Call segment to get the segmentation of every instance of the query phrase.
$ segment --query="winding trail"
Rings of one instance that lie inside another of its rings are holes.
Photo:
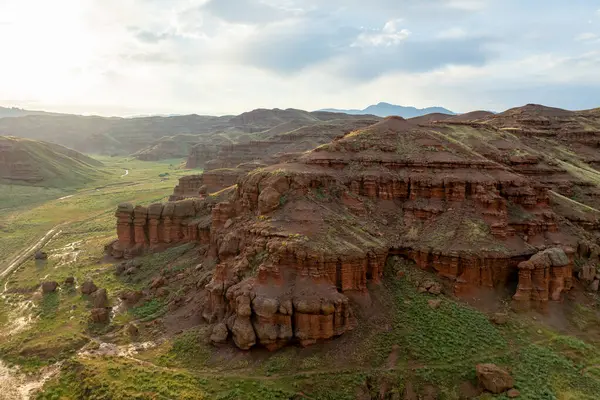
[[[125,169],[125,173],[122,175],[120,176],[123,177],[124,177],[128,175],[129,174],[129,170],[127,169]]]
[[[22,252],[11,262],[9,264],[0,274],[0,279],[4,278],[21,265],[28,259],[33,256],[35,252],[39,250],[49,241],[53,238],[58,235],[63,231],[58,228],[65,224],[61,224],[56,226],[50,230],[40,239],[34,244]]]

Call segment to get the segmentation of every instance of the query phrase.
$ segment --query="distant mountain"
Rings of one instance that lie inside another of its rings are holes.
[[[61,114],[47,112],[43,111],[35,111],[22,109],[14,107],[8,108],[4,107],[0,107],[0,118],[11,117],[18,117],[34,115],[59,115]]]
[[[442,107],[431,107],[420,109],[413,107],[408,107],[390,104],[385,102],[381,102],[375,105],[372,105],[362,110],[354,109],[345,110],[341,109],[323,109],[318,111],[321,111],[343,113],[356,115],[357,114],[369,114],[384,117],[393,115],[400,116],[404,118],[410,118],[422,116],[427,114],[436,113],[455,115],[455,113]]]

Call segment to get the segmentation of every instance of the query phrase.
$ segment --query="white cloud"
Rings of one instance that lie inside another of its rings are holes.
[[[467,36],[467,31],[462,28],[458,27],[454,27],[440,32],[437,35],[438,38],[443,39],[458,39],[463,38]]]
[[[582,33],[575,37],[575,40],[578,41],[588,41],[598,39],[599,37],[598,35],[590,32],[585,32],[587,33]]]
[[[394,19],[396,20],[391,20],[385,23],[384,27],[380,30],[371,30],[363,32],[358,36],[356,40],[351,46],[360,47],[374,46],[376,47],[383,46],[387,47],[397,45],[409,37],[412,33],[406,28],[401,29],[399,26],[403,19]]]

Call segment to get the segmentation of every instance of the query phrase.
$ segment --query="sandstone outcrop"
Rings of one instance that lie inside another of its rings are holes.
[[[380,282],[388,256],[410,259],[419,267],[449,280],[455,294],[467,295],[477,287],[500,289],[517,286],[514,299],[519,302],[558,300],[573,286],[574,258],[593,255],[580,244],[595,241],[594,232],[573,222],[556,204],[557,197],[545,177],[558,171],[536,154],[515,152],[508,158],[503,156],[508,134],[483,117],[483,122],[441,121],[419,125],[394,117],[338,138],[291,161],[255,170],[239,177],[236,184],[215,201],[209,196],[145,207],[120,206],[117,212],[119,240],[113,247],[114,255],[130,257],[140,249],[157,249],[174,243],[195,242],[202,245],[201,256],[217,263],[209,283],[204,288],[206,299],[200,312],[206,321],[214,324],[211,337],[215,343],[224,343],[230,338],[242,350],[261,345],[272,350],[294,341],[306,345],[343,334],[356,325],[348,295],[368,295],[368,284]],[[433,281],[423,283],[421,291],[439,295],[443,286]],[[528,168],[541,160],[549,168]],[[584,277],[592,276],[591,270],[576,271]]]
[[[537,301],[560,300],[562,293],[571,289],[572,283],[572,268],[573,270],[572,258],[574,251],[573,249],[567,249],[567,254],[563,249],[557,248],[551,248],[535,254],[529,260],[518,263],[519,277],[517,291],[514,297],[517,300],[530,300]]]

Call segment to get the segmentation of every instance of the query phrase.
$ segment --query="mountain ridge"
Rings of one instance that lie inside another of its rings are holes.
[[[443,114],[456,115],[456,113],[445,108],[437,106],[433,107],[428,107],[420,109],[412,106],[404,106],[396,105],[384,102],[380,102],[380,103],[369,106],[361,110],[357,109],[339,109],[331,108],[321,109],[317,111],[344,113],[353,115],[358,114],[369,114],[381,117],[386,117],[394,115],[400,116],[404,118],[411,118],[433,113],[439,113]]]

